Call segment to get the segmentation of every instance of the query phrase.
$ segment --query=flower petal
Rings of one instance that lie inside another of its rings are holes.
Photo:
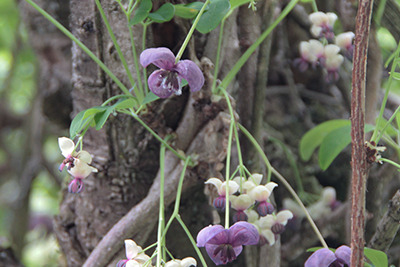
[[[190,87],[192,92],[194,92],[198,91],[203,87],[204,83],[204,76],[202,72],[199,68],[193,61],[189,60],[182,60],[177,63],[174,68],[178,72],[179,76],[187,81]]]
[[[265,187],[270,191],[268,192],[272,193],[273,189],[278,186],[278,184],[274,182],[270,182],[265,185]]]
[[[59,146],[63,156],[66,158],[73,156],[72,154],[73,150],[74,152],[75,146],[74,142],[70,139],[65,137],[60,137],[62,138],[58,138],[58,140]]]
[[[231,180],[230,182],[229,180],[229,195],[231,195],[236,192],[239,188],[239,186],[235,181]],[[225,183],[224,181],[218,191],[219,195],[221,196],[225,196],[226,194],[226,180]]]
[[[230,198],[232,206],[232,208],[238,211],[241,210],[245,210],[251,206],[254,202],[251,198],[251,197],[246,194],[242,194],[238,196],[236,196],[232,195]]]
[[[222,185],[222,181],[220,179],[216,178],[210,178],[204,183],[207,184],[213,184],[217,189],[219,191]]]
[[[258,185],[260,184],[263,177],[263,175],[258,173],[254,173],[250,176],[252,177],[249,177],[249,180],[254,182],[257,186]]]
[[[92,157],[89,152],[85,151],[86,150],[82,150],[78,152],[75,157],[87,163],[88,164],[90,164],[92,161]]]
[[[267,239],[270,246],[274,245],[275,241],[275,234],[269,229],[265,229],[261,231],[261,234]]]
[[[126,258],[130,260],[136,257],[140,252],[142,250],[140,246],[136,246],[138,245],[132,240],[128,239],[123,242],[125,242]]]
[[[148,84],[149,88],[153,93],[161,98],[166,98],[170,96],[174,93],[176,92],[180,93],[180,79],[178,75],[177,80],[176,79],[177,84],[166,84],[166,81],[167,77],[169,71],[163,70],[156,70],[149,76],[148,80]]]
[[[247,192],[251,198],[255,200],[260,202],[267,201],[270,195],[270,191],[264,186],[260,185],[253,188]]]
[[[293,218],[293,213],[291,211],[287,210],[281,210],[276,216],[276,222],[282,224],[282,225],[286,225],[288,220]]]
[[[349,266],[350,266],[350,261],[351,251],[350,247],[346,246],[347,245],[342,245],[335,251],[335,255],[340,262]]]
[[[179,261],[177,260],[171,260],[167,262],[164,266],[165,267],[181,267],[181,265]]]
[[[75,166],[69,169],[68,170],[68,171],[74,178],[83,179],[90,175],[91,172],[95,172],[99,171],[95,168],[90,166],[85,162],[77,158],[75,158],[73,163],[74,165]]]
[[[198,233],[197,238],[197,246],[200,247],[204,247],[207,242],[217,234],[225,230],[223,226],[219,225],[210,226],[212,225],[209,226],[204,228]]]
[[[161,48],[150,48],[143,51],[140,56],[140,62],[143,67],[147,67],[151,63],[162,69],[168,70],[172,70],[175,64],[175,57],[171,50],[167,48],[163,47],[159,47]]]
[[[254,245],[258,243],[259,239],[259,234],[257,229],[253,224],[246,222],[241,221],[236,223],[229,228],[230,242],[230,243],[234,247],[242,245]]]
[[[328,249],[326,248],[322,248],[324,249],[320,249],[315,252],[309,257],[305,263],[304,267],[329,267],[331,263],[333,263],[336,259],[336,257],[334,253]]]
[[[180,264],[183,267],[197,266],[197,261],[192,257],[187,257],[183,259],[182,260]]]

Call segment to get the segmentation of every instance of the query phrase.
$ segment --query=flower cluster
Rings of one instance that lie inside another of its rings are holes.
[[[313,68],[322,67],[326,74],[327,81],[332,82],[337,81],[339,77],[338,71],[344,60],[344,57],[339,53],[342,52],[348,59],[352,59],[353,49],[352,41],[354,37],[354,32],[348,32],[342,33],[336,36],[333,31],[333,26],[337,18],[337,14],[331,13],[316,12],[309,15],[309,19],[311,20],[312,24],[310,31],[314,37],[319,38],[319,40],[314,39],[307,41],[302,41],[300,44],[300,58],[294,59],[294,65],[299,68],[299,70],[303,72],[307,70],[310,65]]]
[[[92,156],[88,152],[83,150],[76,152],[76,148],[74,143],[71,139],[64,137],[58,138],[59,145],[61,152],[65,159],[60,166],[59,169],[61,172],[67,166],[67,171],[75,178],[69,183],[68,189],[70,193],[79,193],[84,190],[83,179],[87,178],[92,172],[97,172],[97,169],[89,165],[92,160]]]
[[[204,245],[210,257],[217,265],[226,263],[235,260],[242,250],[242,245],[263,245],[268,243],[272,246],[275,242],[275,237],[283,232],[288,221],[294,216],[288,209],[274,214],[274,206],[270,203],[269,198],[277,184],[272,181],[262,186],[261,181],[263,177],[261,174],[254,173],[247,179],[243,177],[237,177],[229,182],[229,190],[227,190],[227,183],[217,178],[210,178],[205,183],[215,185],[219,196],[214,201],[214,207],[219,209],[224,210],[226,206],[226,193],[229,192],[229,206],[237,212],[232,216],[235,224],[228,229],[224,229],[221,225],[210,226],[203,229],[197,236],[198,246],[203,247]]]

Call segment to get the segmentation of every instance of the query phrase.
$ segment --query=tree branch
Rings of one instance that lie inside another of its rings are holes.
[[[351,185],[352,191],[351,222],[351,250],[352,250],[350,267],[363,266],[363,261],[365,218],[365,196],[367,171],[367,167],[366,155],[364,146],[365,102],[365,94],[366,64],[368,45],[368,39],[369,35],[373,0],[360,0],[358,12],[356,19],[356,25],[355,46],[353,60],[353,75],[352,80],[353,86],[352,91],[351,114],[351,120],[352,126],[351,130],[352,146],[352,181]]]

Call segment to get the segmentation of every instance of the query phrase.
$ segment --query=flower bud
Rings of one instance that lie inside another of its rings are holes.
[[[257,208],[257,211],[259,215],[264,217],[265,216],[269,214],[272,214],[274,210],[274,206],[271,203],[267,202],[260,202]]]

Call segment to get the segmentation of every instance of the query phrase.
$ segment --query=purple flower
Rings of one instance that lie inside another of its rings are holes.
[[[218,265],[225,264],[236,259],[243,249],[243,245],[256,245],[259,240],[259,233],[255,226],[247,222],[239,221],[227,229],[220,225],[209,226],[203,229],[198,233],[197,240],[197,247],[205,247],[208,254],[215,264]]]
[[[344,245],[336,249],[335,253],[330,250],[326,248],[320,249],[313,253],[308,259],[305,263],[304,267],[342,267],[346,265],[350,267],[350,260],[351,250],[348,246]]]
[[[183,60],[176,63],[174,54],[167,48],[162,47],[160,48],[150,48],[143,51],[140,56],[140,62],[144,68],[145,67],[152,63],[161,69],[160,70],[156,70],[149,76],[148,81],[149,88],[153,93],[161,98],[167,98],[173,94],[180,95],[182,91],[181,83],[182,79],[186,79],[193,93],[200,90],[204,84],[204,77],[200,69],[193,61],[187,60]]]

